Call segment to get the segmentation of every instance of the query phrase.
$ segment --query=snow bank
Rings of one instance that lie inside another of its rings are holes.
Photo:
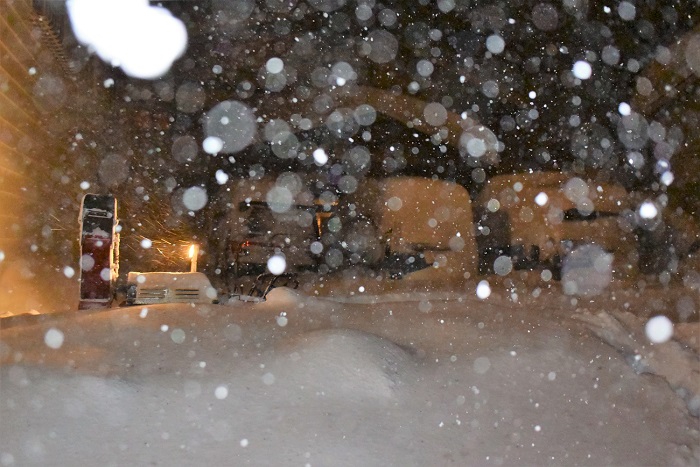
[[[0,331],[0,418],[0,464],[5,465],[75,465],[96,459],[107,465],[445,465],[697,465],[700,458],[697,419],[690,416],[682,400],[662,377],[635,373],[618,351],[596,337],[561,304],[559,295],[523,307],[498,299],[419,297],[415,300],[342,303],[278,288],[262,304],[235,302],[230,305],[160,305],[95,312],[16,317]],[[47,339],[50,330],[61,331],[63,340]]]

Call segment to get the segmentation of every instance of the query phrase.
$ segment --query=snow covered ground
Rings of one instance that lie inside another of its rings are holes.
[[[613,324],[645,323],[628,313],[675,294],[647,289],[647,294],[619,293],[576,303],[555,289],[543,289],[538,297],[522,293],[516,305],[509,294],[495,290],[487,300],[478,300],[471,285],[458,293],[398,293],[372,296],[318,297],[284,288],[274,289],[267,302],[255,304],[141,306],[94,312],[62,312],[37,316],[23,315],[3,319],[0,346],[0,465],[363,465],[700,465],[700,426],[675,387],[692,386],[699,371],[697,356],[675,340],[654,347]],[[675,379],[663,374],[654,358],[681,354],[690,361]],[[685,332],[686,342],[697,345],[697,327],[677,326],[676,338]],[[646,363],[648,373],[637,373],[626,358],[639,353],[637,371]],[[628,339],[626,347],[614,348],[615,337]]]

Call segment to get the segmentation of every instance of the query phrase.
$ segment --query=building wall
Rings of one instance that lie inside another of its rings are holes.
[[[0,315],[14,310],[51,309],[53,304],[42,306],[36,300],[39,295],[36,289],[49,289],[68,279],[63,271],[64,266],[77,267],[77,215],[81,193],[80,184],[81,173],[91,169],[71,156],[71,128],[75,128],[80,112],[65,112],[74,96],[77,81],[68,66],[62,46],[62,31],[67,24],[65,15],[53,16],[41,6],[51,2],[35,0],[0,0]],[[77,278],[77,273],[71,280],[71,287]],[[52,2],[63,7],[62,2]]]
[[[32,90],[35,79],[29,71],[37,68],[41,45],[33,31],[31,4],[26,0],[2,0],[0,20],[0,250],[4,251],[6,256],[21,246],[24,235],[23,228],[23,214],[28,205],[28,198],[34,197],[29,191],[31,180],[29,170],[30,163],[24,158],[32,156],[26,153],[27,146],[42,133],[40,111]]]

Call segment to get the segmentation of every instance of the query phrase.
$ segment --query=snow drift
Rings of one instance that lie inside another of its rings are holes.
[[[274,289],[267,302],[223,305],[182,304],[142,306],[87,313],[68,312],[37,316],[17,316],[3,320],[1,336],[0,461],[1,465],[76,465],[98,459],[105,465],[697,465],[700,460],[698,422],[666,380],[653,374],[637,374],[618,351],[591,333],[568,297],[555,293],[515,305],[496,292],[485,302],[466,295],[416,295],[364,297],[357,301],[309,297],[287,289]]]

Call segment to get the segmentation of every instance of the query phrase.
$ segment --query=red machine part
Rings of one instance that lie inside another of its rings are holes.
[[[105,308],[110,306],[114,298],[116,280],[118,273],[118,248],[119,242],[116,198],[110,195],[102,195],[86,194],[83,200],[80,219],[81,229],[80,245],[81,249],[80,264],[80,296],[79,309]]]

